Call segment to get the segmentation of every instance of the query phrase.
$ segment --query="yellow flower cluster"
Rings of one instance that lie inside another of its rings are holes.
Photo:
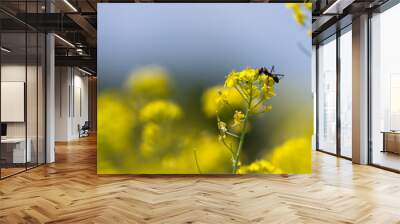
[[[228,87],[234,87],[242,82],[247,83],[251,83],[257,80],[257,79],[259,75],[258,69],[247,68],[239,72],[235,71],[236,70],[233,71],[229,74],[228,75],[225,82],[225,86]]]
[[[275,82],[273,77],[259,72],[259,69],[247,68],[239,72],[233,70],[226,78],[225,87],[230,88],[234,88],[239,94],[249,105],[251,113],[258,113],[267,112],[273,107],[270,105],[266,105],[265,103],[272,98],[275,94],[274,90]]]
[[[229,151],[231,153],[232,167],[232,173],[237,173],[240,162],[240,157],[246,132],[249,126],[248,120],[250,115],[268,112],[272,107],[271,105],[266,103],[275,95],[274,89],[275,83],[279,83],[279,77],[273,74],[266,68],[255,69],[251,68],[247,68],[239,72],[233,71],[227,75],[224,85],[226,89],[234,89],[240,96],[244,102],[244,107],[237,110],[231,106],[235,111],[233,115],[233,122],[228,129],[226,122],[222,122],[218,116],[219,139]],[[236,149],[235,149],[225,141],[227,135],[231,136],[239,141]],[[225,96],[221,90],[219,94],[218,102],[224,105],[229,105],[229,98]],[[253,169],[255,165],[251,168]]]
[[[180,107],[176,104],[170,101],[164,100],[154,100],[156,101],[152,101],[144,106],[140,112],[139,116],[141,121],[143,122],[156,121],[171,121],[179,119],[182,115],[182,112]]]

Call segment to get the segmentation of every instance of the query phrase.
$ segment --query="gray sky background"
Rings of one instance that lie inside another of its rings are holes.
[[[303,45],[307,51],[311,52],[311,39],[307,34],[307,30],[299,26],[294,20],[292,11],[283,4],[176,4],[114,4],[100,3],[98,7],[98,70],[99,90],[111,87],[120,87],[129,73],[138,68],[148,65],[159,65],[164,67],[174,76],[216,82],[222,82],[225,75],[234,69],[241,70],[248,66],[257,67],[275,65],[276,72],[286,74],[284,85],[294,86],[311,93],[311,57],[306,55],[298,46]]]

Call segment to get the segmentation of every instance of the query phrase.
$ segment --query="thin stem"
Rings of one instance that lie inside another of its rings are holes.
[[[198,162],[197,153],[195,149],[194,151],[193,151],[196,164],[198,172],[201,174],[202,173]]]
[[[225,133],[233,137],[238,138],[239,138],[239,136],[231,132],[228,131]]]
[[[244,120],[239,143],[238,147],[236,151],[236,155],[234,160],[234,164],[232,173],[236,175],[238,167],[240,155],[243,145],[245,136],[245,131],[248,120],[249,114],[251,108],[252,98],[252,84],[250,87],[250,97],[246,111],[245,117]]]
[[[239,144],[237,149],[236,154],[234,161],[233,174],[236,174],[239,162],[239,159],[242,147],[244,142],[245,132],[245,128],[247,124],[248,119],[249,109],[247,109],[245,116],[241,134]]]

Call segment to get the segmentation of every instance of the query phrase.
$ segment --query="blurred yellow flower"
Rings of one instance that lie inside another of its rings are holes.
[[[187,136],[183,136],[187,138],[184,142],[186,143],[183,149],[173,154],[172,153],[162,158],[161,166],[162,168],[158,170],[164,171],[167,173],[194,173],[192,174],[198,173],[198,171],[195,160],[193,154],[195,149],[200,169],[204,173],[225,173],[229,171],[229,166],[230,162],[229,157],[229,153],[225,150],[224,150],[222,145],[216,140],[214,135],[207,133],[203,133],[198,135],[194,138]]]
[[[161,130],[159,125],[155,123],[152,122],[148,122],[143,128],[142,135],[142,139],[140,147],[140,149],[143,155],[147,157],[153,155],[154,151],[154,149],[157,145],[156,144],[157,138],[161,137],[160,134]]]
[[[303,3],[303,5],[306,9],[311,10],[312,10],[312,3]]]
[[[169,75],[162,67],[154,66],[148,66],[143,68],[142,68],[131,73],[126,83],[126,87],[130,93],[134,97],[140,97],[149,99],[160,98],[164,98],[169,96],[171,91],[171,86]]]
[[[125,102],[122,101],[120,96],[117,95],[110,92],[102,93],[98,98],[98,127],[99,145],[106,144],[112,146],[114,150],[126,150],[130,146],[133,141],[130,135],[131,131],[135,124],[135,120],[132,112]]]
[[[99,174],[106,173],[116,173],[120,172],[120,168],[128,166],[134,161],[136,156],[132,147],[136,139],[132,136],[132,131],[136,124],[134,113],[124,101],[122,96],[110,91],[108,91],[99,95],[98,100],[98,129],[97,133],[98,139],[97,145],[98,149],[97,160],[97,169]]]
[[[217,111],[221,111],[227,108],[234,108],[239,109],[243,104],[243,100],[240,95],[235,89],[231,88],[225,88],[222,86],[214,86],[209,88],[203,93],[202,98],[202,107],[203,111],[207,117],[214,117],[217,115]]]
[[[141,110],[139,114],[140,119],[142,122],[157,121],[171,121],[179,119],[182,115],[182,111],[180,107],[176,104],[170,101],[164,100],[154,100],[156,101],[152,101],[144,106]]]
[[[258,160],[246,166],[242,166],[239,168],[237,173],[240,174],[256,173],[257,174],[281,174],[282,172],[283,171],[278,168],[277,168],[268,161],[264,160]]]
[[[297,23],[298,23],[302,26],[306,25],[305,24],[306,15],[305,14],[301,9],[301,6],[304,4],[298,3],[287,3],[286,6],[291,9],[293,10],[294,16],[295,19]],[[304,6],[306,7],[305,3]],[[308,8],[308,5],[307,6]]]
[[[311,173],[312,171],[311,141],[309,137],[302,138],[296,138],[290,139],[283,144],[273,149],[271,154],[267,156],[267,160],[271,162],[275,167],[280,169],[284,173],[288,174],[301,173]]]
[[[295,138],[287,141],[281,145],[273,149],[271,153],[264,157],[265,159],[256,161],[250,164],[239,168],[238,173],[244,174],[245,173],[287,174],[310,173],[312,172],[311,142],[306,138]]]

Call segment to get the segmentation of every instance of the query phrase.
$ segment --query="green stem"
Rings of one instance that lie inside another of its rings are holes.
[[[225,133],[233,137],[238,138],[239,138],[239,136],[231,132],[228,131]]]
[[[196,164],[197,168],[197,169],[200,175],[202,173],[198,162],[197,153],[195,149],[194,151],[193,151]]]
[[[248,122],[249,113],[251,108],[252,98],[252,91],[250,91],[250,98],[248,102],[248,106],[246,110],[246,113],[244,119],[243,126],[241,132],[240,139],[238,147],[236,151],[235,159],[234,160],[234,164],[232,172],[234,174],[238,173],[237,172],[240,156],[241,151],[243,146],[245,135],[247,122]],[[252,84],[250,89],[252,90]]]
[[[236,174],[238,167],[241,150],[243,146],[245,134],[245,130],[247,123],[248,119],[249,109],[247,109],[245,116],[243,125],[240,137],[240,139],[238,147],[236,151],[236,154],[234,160],[234,165],[232,173],[235,174]]]

